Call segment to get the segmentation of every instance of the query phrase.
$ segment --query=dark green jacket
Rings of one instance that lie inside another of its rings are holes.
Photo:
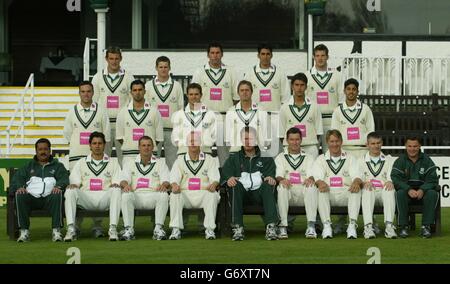
[[[262,179],[269,176],[275,179],[276,169],[275,163],[273,157],[261,157],[261,153],[258,147],[256,149],[256,155],[251,158],[245,156],[243,148],[238,152],[234,154],[230,154],[229,158],[226,161],[222,169],[221,184],[225,183],[231,177],[241,177],[241,173],[244,172],[253,173],[259,171],[262,173]]]
[[[418,159],[415,164],[408,158],[406,154],[403,154],[394,162],[391,174],[391,178],[394,184],[396,190],[420,189],[424,191],[431,190],[436,190],[438,185],[438,177],[436,171],[436,166],[429,156],[421,152]]]
[[[23,167],[18,170],[15,174],[12,180],[10,188],[11,193],[14,194],[17,189],[22,188],[26,188],[26,184],[32,176],[35,176],[43,178],[48,177],[53,177],[56,179],[56,183],[55,187],[58,187],[62,190],[66,190],[65,189],[69,183],[69,177],[68,172],[65,168],[62,163],[50,156],[49,163],[43,166],[38,162],[36,156],[32,160]]]

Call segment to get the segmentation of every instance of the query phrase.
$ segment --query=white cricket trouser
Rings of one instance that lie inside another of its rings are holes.
[[[349,219],[357,220],[359,213],[361,202],[361,190],[357,193],[352,193],[346,188],[330,188],[330,192],[319,192],[318,201],[319,212],[321,219],[323,223],[327,222],[331,222],[331,215],[330,217],[331,206],[336,206],[343,207],[347,206],[348,210]]]
[[[169,196],[167,192],[134,191],[136,192],[131,192],[123,193],[121,199],[121,206],[123,221],[125,227],[134,227],[134,223],[135,209],[155,209],[155,224],[159,225],[164,226],[165,220],[167,214],[169,203]]]
[[[218,204],[220,200],[220,196],[218,192],[211,192],[207,190],[195,190],[197,191],[182,190],[181,193],[176,194],[172,193],[170,195],[170,227],[172,228],[176,227],[180,229],[184,229],[183,218],[183,208],[203,208],[205,216],[203,224],[205,228],[213,230],[217,227],[215,222]]]
[[[92,191],[77,189],[67,189],[64,194],[65,198],[65,212],[67,225],[71,225],[75,223],[76,213],[77,206],[86,210],[101,211],[109,211],[110,225],[117,225],[120,215],[121,193],[121,189],[113,187],[107,190],[97,191]]]
[[[354,157],[358,159],[360,158],[364,158],[364,157],[368,150],[366,147],[358,147],[346,146],[342,146],[343,150]]]
[[[383,206],[384,216],[384,222],[393,222],[395,214],[395,189],[389,191],[384,189],[369,190],[365,189],[362,190],[362,208],[364,223],[366,225],[373,222],[373,212],[375,204]]]
[[[278,209],[280,217],[280,226],[288,226],[288,212],[289,206],[305,206],[306,211],[307,221],[315,222],[316,220],[318,205],[318,189],[314,186],[310,187],[306,187],[302,185],[296,188],[292,187],[288,189],[280,184],[277,188],[278,194],[277,201],[278,205]]]

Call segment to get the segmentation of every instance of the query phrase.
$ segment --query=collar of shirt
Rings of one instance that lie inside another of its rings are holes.
[[[108,162],[110,159],[108,155],[104,153],[103,157],[102,162]],[[96,161],[92,158],[92,154],[90,154],[86,157],[86,161],[89,162],[91,162]]]
[[[241,102],[240,101],[235,105],[235,109],[236,111],[238,110],[245,111],[242,108]],[[256,103],[252,103],[250,111],[251,110],[256,110],[258,109],[258,105]]]
[[[208,63],[204,65],[204,69],[207,70],[211,71],[215,74],[216,74],[221,71],[226,69],[226,65],[223,63],[220,64],[222,65],[218,68],[212,68],[209,63]]]
[[[343,160],[347,158],[347,153],[345,151],[341,150],[341,154],[340,159]],[[324,155],[325,159],[327,160],[331,160],[331,156],[329,150],[327,150],[327,151]]]
[[[142,155],[138,154],[135,159],[135,162],[143,165],[142,161],[141,156]],[[156,155],[152,155],[150,160],[150,164],[157,162],[157,160],[158,158],[154,156]]]
[[[106,68],[104,69],[103,70],[103,74],[106,75],[112,75],[116,76],[117,75],[121,76],[124,75],[125,71],[124,69],[120,68],[119,67],[119,71],[116,73],[109,73],[107,68]]]
[[[150,109],[151,105],[147,100],[145,100],[144,105],[144,106],[143,110],[147,110]],[[132,110],[136,112],[134,109],[133,100],[129,102],[128,107],[127,105],[128,110]],[[141,112],[140,110],[139,114]]]
[[[359,100],[358,98],[356,102],[355,104],[356,105],[354,105],[350,107],[346,104],[346,101],[343,101],[342,104],[344,110],[348,110],[352,111],[357,110],[362,108],[362,104]]]
[[[165,87],[173,84],[173,80],[170,76],[169,79],[167,81],[163,82],[159,81],[158,77],[155,77],[154,81],[156,86],[158,86]]]
[[[276,72],[275,71],[275,67],[276,69],[275,65],[273,65],[271,64],[268,69],[262,69],[260,66],[260,64],[257,64],[255,67],[256,72],[259,73],[266,75],[270,73]]]
[[[96,110],[97,106],[97,104],[93,102],[90,106],[89,108],[85,108],[80,104],[82,103],[78,103],[77,106],[77,108],[78,112],[82,112],[84,110],[85,112],[94,111]]]
[[[306,155],[306,151],[305,153],[302,149],[299,154],[293,154],[289,153],[289,151],[288,147],[286,147],[283,152],[285,153],[283,154],[289,155],[293,157],[298,155],[300,156],[304,156]]]
[[[372,155],[371,157],[368,151],[365,155],[364,160],[365,158],[365,162],[371,162],[372,160]],[[386,157],[382,151],[379,156],[378,155],[380,161],[384,161],[386,158]]]
[[[293,95],[289,98],[288,104],[291,105],[296,106],[295,103],[295,99]],[[311,105],[312,103],[310,99],[310,98],[305,96],[304,105],[302,105],[303,107],[306,103],[306,105]]]
[[[187,113],[191,113],[195,116],[197,116],[202,113],[207,111],[207,109],[206,105],[201,104],[201,105],[200,109],[199,109],[192,111],[190,108],[189,103],[188,103],[185,108],[184,111]]]
[[[205,154],[201,151],[200,150],[199,156],[199,160],[195,160],[195,161],[191,159],[189,152],[186,153],[186,160],[194,163],[205,160]]]

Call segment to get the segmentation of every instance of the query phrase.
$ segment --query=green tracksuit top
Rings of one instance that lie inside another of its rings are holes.
[[[394,162],[391,174],[391,178],[397,191],[402,190],[417,189],[421,188],[424,192],[428,190],[436,190],[438,185],[438,177],[436,171],[436,166],[429,156],[420,152],[418,160],[414,163],[410,160],[406,154],[403,154]]]
[[[275,179],[276,169],[275,163],[273,157],[261,157],[261,153],[258,147],[256,149],[256,155],[250,158],[245,156],[245,152],[242,146],[240,151],[234,154],[231,154],[229,158],[226,161],[222,169],[221,184],[225,184],[230,177],[241,177],[242,172],[254,173],[255,172],[260,171],[262,175],[262,179],[269,176]]]
[[[69,183],[69,177],[68,172],[65,168],[63,164],[56,159],[50,156],[49,163],[43,166],[37,161],[37,157],[35,155],[32,160],[23,167],[18,170],[15,174],[12,180],[10,188],[11,193],[15,193],[16,190],[20,188],[26,188],[26,184],[32,176],[36,176],[41,178],[52,177],[56,178],[56,183],[55,187],[58,187],[62,190],[66,190],[65,189]]]

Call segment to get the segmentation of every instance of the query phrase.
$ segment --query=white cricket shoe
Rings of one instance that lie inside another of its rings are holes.
[[[64,242],[71,242],[76,240],[77,238],[77,236],[75,228],[73,226],[69,226],[67,230],[66,234],[64,238]]]
[[[372,224],[368,224],[364,226],[364,238],[367,239],[372,239],[376,238],[376,235],[373,228]]]
[[[307,239],[315,239],[317,238],[317,234],[314,226],[308,226],[306,231],[305,235]]]
[[[329,239],[333,238],[333,231],[331,225],[332,224],[328,222],[323,224],[322,237],[322,239]]]
[[[53,229],[52,234],[52,241],[55,242],[62,242],[63,240],[63,238],[59,228],[55,229]]]
[[[126,227],[121,233],[120,240],[130,241],[135,239],[135,233],[133,228],[131,227]]]
[[[386,223],[385,232],[385,237],[389,239],[396,239],[397,237],[397,235],[395,229],[396,229],[394,225],[391,224],[393,223]]]
[[[160,228],[155,228],[153,232],[153,239],[156,240],[165,240],[166,238],[166,231],[165,233],[164,229]]]
[[[356,227],[357,229],[357,224],[353,222],[350,222],[347,228],[347,239],[357,239],[357,234]]]
[[[281,239],[288,239],[288,232],[287,227],[283,226],[281,226],[279,227],[279,231],[278,238]]]
[[[109,241],[118,241],[119,239],[118,233],[116,227],[114,226],[110,226],[109,231],[108,229]]]
[[[233,241],[240,241],[244,240],[244,228],[242,226],[236,225],[232,228],[233,233],[232,240]]]
[[[17,242],[28,242],[30,241],[30,237],[29,230],[27,229],[23,229],[21,230],[20,231],[20,235],[18,239],[17,238]]]
[[[169,235],[169,240],[177,240],[181,239],[181,232],[179,228],[174,227],[173,229],[172,227],[172,231],[170,237]]]
[[[216,237],[214,230],[210,229],[205,229],[205,239],[209,240],[213,240],[217,238]]]

